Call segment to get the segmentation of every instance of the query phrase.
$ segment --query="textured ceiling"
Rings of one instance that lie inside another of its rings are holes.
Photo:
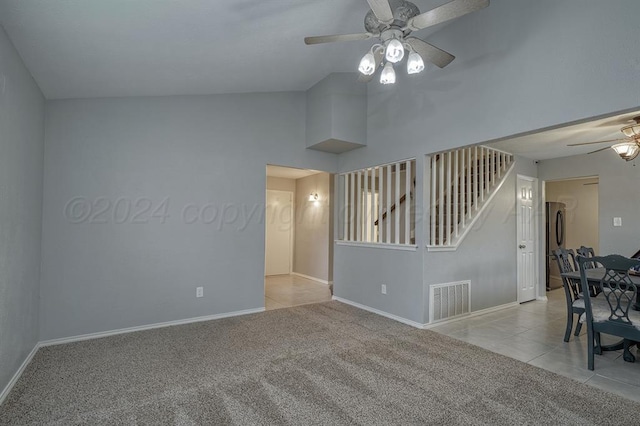
[[[640,115],[640,111],[633,111],[604,118],[600,118],[549,130],[508,139],[486,145],[535,160],[542,160],[584,154],[613,145],[616,142],[578,146],[566,146],[569,144],[600,141],[621,138],[625,136],[619,131],[623,126],[634,123],[632,118]]]
[[[342,33],[363,32],[363,17],[369,9],[365,0],[36,0],[0,0],[0,21],[45,95],[49,99],[66,98],[225,93],[306,90],[329,73],[355,71],[359,61],[372,42],[364,41],[307,46],[303,42],[304,36]],[[417,4],[424,10],[445,2],[430,0],[417,0]]]

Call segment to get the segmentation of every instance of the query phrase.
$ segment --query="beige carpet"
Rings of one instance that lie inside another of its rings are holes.
[[[329,302],[233,318],[153,330],[40,349],[0,410],[0,424],[93,424],[173,424],[177,425],[262,424],[466,424],[573,424],[577,425],[638,424],[640,405],[529,365],[429,331],[421,331],[337,302]]]

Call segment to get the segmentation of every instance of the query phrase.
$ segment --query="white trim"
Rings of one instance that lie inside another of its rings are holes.
[[[360,171],[367,169],[371,169],[377,167],[381,167],[392,166],[396,164],[397,163],[401,163],[413,161],[417,159],[417,157],[411,157],[409,158],[401,159],[396,161],[388,162],[390,163],[378,164],[369,166],[361,167],[361,168],[348,171],[344,172],[336,173],[340,176]]]
[[[433,323],[428,323],[423,326],[424,329],[430,329],[435,327],[467,319],[501,310],[509,308],[518,306],[520,304],[516,301],[517,302],[511,302],[509,303],[472,312],[466,315],[457,316],[457,317]]]
[[[546,302],[548,301],[548,297],[546,296],[538,296],[537,295],[536,300]]]
[[[447,246],[438,246],[427,245],[428,251],[452,251],[456,250],[469,232],[482,215],[484,210],[500,190],[515,167],[516,161],[515,158],[509,168],[505,173],[502,179],[487,198],[483,201],[479,211],[475,215],[473,219],[469,222],[464,231],[456,241],[455,243]],[[444,247],[449,248],[449,250],[443,250]]]
[[[37,352],[40,347],[40,343],[36,343],[32,350],[27,356],[19,368],[5,387],[0,394],[0,405],[2,404],[22,374]]]
[[[100,338],[107,337],[115,335],[166,327],[220,319],[263,312],[265,307],[257,308],[218,314],[165,322],[125,328],[74,336],[48,340],[39,342],[39,346],[42,347],[62,344]]]
[[[384,317],[400,322],[419,329],[423,329],[425,325],[408,319],[373,308],[336,296],[332,296],[332,300],[347,304],[366,311],[371,312]]]
[[[300,277],[314,281],[315,281],[322,284],[328,285],[332,283],[332,282],[315,277],[303,274],[296,272],[291,272],[291,275],[299,276]]]
[[[400,250],[409,251],[416,251],[418,246],[416,245],[397,244],[389,243],[375,243],[363,242],[351,241],[335,240],[335,245],[347,246],[362,247],[384,249]]]
[[[426,247],[429,252],[447,252],[456,251],[458,246],[435,246],[427,245]]]

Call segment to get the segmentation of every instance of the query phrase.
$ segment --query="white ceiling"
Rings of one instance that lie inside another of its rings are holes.
[[[363,19],[369,8],[365,0],[51,0],[0,0],[0,21],[45,95],[48,99],[67,98],[222,93],[306,90],[331,72],[354,72],[362,55],[371,46],[371,41],[364,41],[305,46],[303,38],[309,35],[364,32]],[[415,0],[421,9],[426,10],[445,1]]]
[[[317,174],[322,172],[314,170],[309,170],[278,166],[271,165],[267,165],[266,175],[269,177],[285,178],[290,179],[297,179]]]
[[[568,144],[600,141],[613,139],[624,138],[620,130],[625,125],[634,123],[632,118],[640,115],[639,110],[570,125],[548,130],[507,139],[486,145],[535,160],[543,160],[584,154],[613,145],[616,142],[569,147]]]

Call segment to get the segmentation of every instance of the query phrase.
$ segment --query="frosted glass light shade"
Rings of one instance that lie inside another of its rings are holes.
[[[640,148],[637,142],[633,141],[629,141],[621,143],[611,146],[619,156],[627,161],[630,161],[636,158],[640,152]]]
[[[424,70],[425,66],[423,60],[420,55],[415,52],[410,52],[407,63],[407,74],[414,74],[419,73]]]
[[[380,77],[380,83],[383,84],[394,84],[396,80],[396,77],[395,72],[391,63],[387,63],[384,67]]]
[[[401,42],[397,39],[393,39],[389,41],[386,47],[385,58],[386,56],[387,61],[392,63],[396,63],[402,60],[404,56],[404,48]]]
[[[626,126],[621,129],[621,130],[625,136],[630,137],[640,137],[640,124],[633,124],[635,125]]]
[[[362,74],[367,75],[372,75],[375,71],[376,67],[374,55],[369,51],[361,60],[358,69]]]

